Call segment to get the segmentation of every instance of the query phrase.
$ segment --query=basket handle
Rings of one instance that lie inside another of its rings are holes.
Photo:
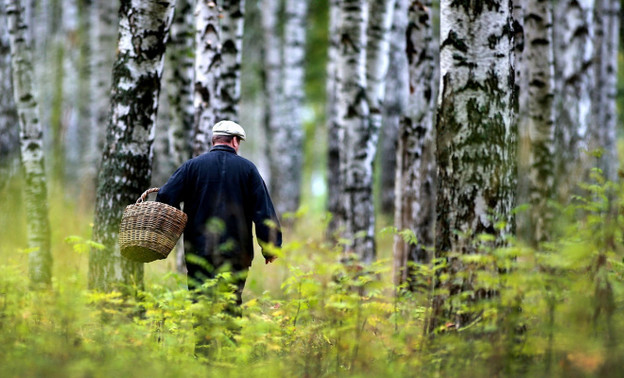
[[[144,202],[149,194],[151,193],[158,192],[159,190],[159,188],[155,187],[156,188],[151,188],[145,191],[136,202],[138,204]]]

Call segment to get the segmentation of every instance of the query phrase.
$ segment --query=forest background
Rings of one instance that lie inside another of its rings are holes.
[[[433,244],[419,244],[418,226],[397,220],[395,183],[400,130],[399,114],[409,114],[408,57],[396,58],[406,50],[405,30],[419,15],[427,19],[431,49],[430,89],[438,91],[440,4],[402,1],[379,2],[397,7],[376,16],[388,20],[387,75],[379,80],[386,93],[381,105],[380,133],[371,168],[373,231],[352,230],[341,236],[340,216],[328,216],[331,209],[331,141],[340,140],[339,148],[351,150],[350,140],[332,136],[332,83],[332,47],[340,24],[332,13],[342,1],[246,1],[237,13],[244,21],[240,54],[240,103],[233,115],[248,132],[240,154],[256,163],[269,185],[287,227],[282,258],[272,266],[254,262],[244,295],[246,303],[240,335],[231,336],[222,310],[228,295],[194,306],[189,299],[177,257],[145,265],[136,282],[136,266],[123,278],[124,294],[107,286],[107,279],[89,277],[102,252],[106,237],[94,238],[93,227],[109,221],[95,215],[97,204],[118,194],[98,181],[112,116],[110,87],[116,60],[118,26],[123,13],[117,3],[51,0],[29,2],[23,10],[27,43],[32,47],[32,86],[41,128],[50,228],[49,286],[35,291],[27,278],[35,281],[28,190],[33,178],[20,165],[18,115],[13,89],[9,31],[6,20],[17,2],[7,1],[2,8],[0,160],[0,222],[2,371],[9,375],[105,375],[109,373],[174,375],[271,374],[324,375],[352,374],[399,375],[429,374],[454,375],[524,374],[618,375],[615,366],[624,353],[621,309],[624,271],[620,212],[621,192],[614,155],[622,156],[621,134],[624,123],[624,31],[620,3],[604,1],[619,21],[615,93],[605,95],[612,104],[617,143],[596,153],[587,143],[589,162],[576,174],[560,170],[552,175],[576,177],[569,180],[554,179],[544,192],[530,180],[530,155],[522,155],[526,136],[519,116],[518,206],[518,241],[508,228],[516,220],[456,237],[478,247],[452,245],[452,249],[469,250],[468,258],[433,254]],[[194,65],[193,31],[188,28],[201,14],[190,2],[177,0],[169,39],[153,117],[153,161],[144,187],[123,195],[126,206],[150,186],[161,186],[183,160],[178,147],[182,123],[180,108],[190,107],[197,123],[196,83],[181,80],[179,74]],[[549,6],[555,38],[551,46],[554,95],[532,95],[543,105],[562,97],[563,61],[576,59],[565,48],[566,2],[526,2],[527,15]],[[288,80],[273,88],[270,81],[286,71],[271,72],[271,50],[286,49],[289,40],[296,63],[282,55],[277,63],[299,65],[304,76],[289,93]],[[207,338],[214,341],[216,353],[205,359],[193,357],[194,319],[210,325]],[[578,157],[556,144],[553,130],[551,149],[557,168]],[[275,94],[291,94],[297,106],[295,121],[278,113],[289,105]],[[288,21],[298,3],[307,5],[302,17],[303,35]],[[527,27],[525,15],[523,52],[542,45]],[[223,21],[238,2],[216,2]],[[294,134],[280,133],[279,124],[295,124]],[[523,69],[530,57],[516,66],[516,79],[523,77]],[[346,262],[344,251],[352,249],[356,262]],[[519,106],[534,106],[520,95]],[[462,282],[460,290],[443,282]],[[431,125],[436,111],[430,102]],[[606,135],[606,129],[586,125]],[[189,150],[202,149],[187,141]],[[457,260],[462,268],[448,269]],[[403,11],[402,22],[392,17]],[[396,254],[403,247],[411,253]]]

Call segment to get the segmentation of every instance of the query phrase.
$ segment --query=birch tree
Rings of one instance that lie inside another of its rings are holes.
[[[219,23],[220,15],[219,9],[214,1],[204,0],[197,0],[195,8],[195,40],[194,83],[193,101],[194,107],[193,148],[193,156],[197,156],[209,150],[211,143],[211,127],[218,121],[218,114],[221,108],[221,87],[219,78],[221,73],[222,58],[221,51],[221,27]]]
[[[390,30],[392,23],[394,6],[395,0],[383,0],[369,3],[369,18],[367,28],[366,53],[366,82],[367,96],[370,108],[369,111],[370,125],[372,132],[369,138],[374,146],[373,150],[375,151],[382,119],[382,112],[385,95],[385,81],[389,63],[389,42]]]
[[[110,108],[111,72],[115,56],[119,1],[112,0],[110,1],[93,1],[89,8],[90,31],[89,36],[89,42],[93,52],[90,56],[90,92],[91,96],[90,107],[90,118],[88,126],[90,137],[88,141],[88,147],[85,166],[90,167],[85,173],[87,181],[96,181],[98,166],[101,158]]]
[[[169,121],[167,129],[167,149],[168,165],[167,174],[171,174],[177,167],[193,156],[193,135],[195,111],[194,103],[195,41],[196,36],[195,23],[195,3],[191,0],[176,0],[176,6],[174,18],[170,33],[171,35],[166,54],[166,69],[169,73],[166,77],[167,96],[169,107]],[[186,274],[186,269],[184,251],[182,240],[176,245],[176,268],[178,272]]]
[[[552,31],[552,17],[551,2],[544,0],[530,0],[525,3],[524,16],[524,34],[525,42],[523,54],[523,76],[526,76],[527,89],[526,104],[526,115],[520,119],[519,127],[523,129],[528,137],[528,201],[531,206],[525,232],[529,242],[534,243],[548,240],[548,228],[552,220],[551,211],[548,207],[548,202],[552,197],[554,186],[554,114],[553,109],[554,87],[554,73]]]
[[[19,0],[6,0],[5,3],[11,55],[14,96],[18,114],[20,130],[20,146],[22,166],[25,177],[24,196],[29,255],[29,278],[33,285],[47,285],[51,283],[51,275],[52,257],[50,249],[50,228],[48,216],[47,197],[43,144],[43,131],[33,88],[33,79],[34,73],[32,64],[33,60],[31,47],[26,44],[28,27],[25,23],[22,4]]]
[[[387,214],[394,214],[396,164],[397,144],[400,120],[405,111],[408,94],[408,73],[406,51],[406,41],[405,34],[407,26],[407,16],[408,0],[396,0],[393,12],[393,20],[390,32],[390,46],[388,71],[385,80],[385,93],[382,117],[383,126],[381,130],[379,152],[378,151],[380,183],[381,190],[380,197],[380,212]]]
[[[239,118],[240,88],[240,69],[242,58],[242,40],[244,25],[244,16],[245,0],[224,0],[221,22],[221,44],[222,48],[221,53],[221,66],[220,81],[221,87],[219,91],[220,96],[220,108],[217,117],[218,120],[227,119],[238,122]]]
[[[376,155],[379,133],[381,129],[383,117],[387,73],[390,60],[389,52],[390,48],[389,38],[394,14],[394,8],[395,0],[386,0],[369,2],[369,20],[367,28],[367,55],[366,59],[367,69],[367,97],[370,109],[370,124],[372,131],[371,135],[372,141],[375,145],[374,150]]]
[[[341,147],[340,160],[342,219],[344,223],[345,253],[355,253],[362,262],[369,263],[373,261],[376,255],[374,235],[375,221],[372,190],[373,186],[372,166],[377,146],[378,133],[381,121],[381,106],[383,102],[383,83],[388,63],[388,33],[392,15],[393,1],[376,2],[371,4],[371,19],[369,24],[369,10],[367,1],[354,0],[341,2],[341,13],[340,30],[341,42],[337,73],[338,87],[338,103],[339,139]]]
[[[406,113],[401,122],[397,151],[395,225],[399,230],[413,230],[417,243],[408,243],[400,236],[395,237],[394,254],[394,269],[395,283],[400,284],[407,281],[412,274],[409,268],[409,263],[428,263],[431,258],[429,251],[434,245],[434,239],[436,191],[435,136],[434,127],[435,91],[435,58],[433,36],[431,2],[411,1],[409,8],[409,21],[406,34],[407,38],[406,51],[409,67],[409,93]]]
[[[369,143],[367,132],[369,128],[369,107],[366,97],[366,32],[368,20],[367,2],[363,0],[346,0],[341,2],[339,32],[341,37],[337,68],[337,105],[338,137],[340,149],[340,174],[341,178],[340,199],[340,221],[344,228],[343,236],[348,241],[344,251],[358,255],[365,262],[371,262],[375,256],[374,229],[374,215],[372,205],[372,168],[362,158],[368,156],[372,147]]]
[[[176,0],[176,7],[174,19],[171,29],[171,36],[166,55],[168,68],[171,72],[166,83],[167,95],[169,102],[170,125],[168,129],[169,153],[172,168],[177,167],[192,156],[192,145],[191,138],[194,121],[193,90],[194,66],[194,14],[191,0]]]
[[[457,2],[441,2],[440,90],[436,126],[437,194],[436,257],[447,259],[448,265],[445,269],[449,277],[448,281],[440,282],[438,277],[437,287],[446,289],[448,293],[455,294],[472,288],[473,282],[456,275],[463,268],[460,259],[449,257],[449,253],[469,254],[478,253],[475,236],[483,233],[491,235],[493,246],[502,245],[515,226],[512,211],[515,205],[516,175],[516,131],[513,126],[514,77],[513,64],[513,38],[511,1],[503,0],[475,6]],[[458,328],[467,324],[472,314],[460,312],[453,303],[448,302],[442,293],[434,299],[430,330],[436,329],[442,318],[448,319]],[[466,296],[465,300],[472,301],[488,294],[482,290],[476,290]]]
[[[63,3],[62,11],[63,26],[62,31],[62,38],[65,42],[63,53],[62,96],[64,100],[61,112],[61,122],[64,126],[65,130],[62,143],[64,154],[58,158],[63,159],[64,172],[62,178],[75,182],[77,178],[81,176],[80,168],[81,158],[86,151],[81,147],[85,146],[80,139],[80,117],[79,108],[84,103],[88,102],[88,97],[83,101],[85,95],[90,94],[83,89],[86,82],[84,78],[80,61],[82,50],[79,9],[77,0],[70,0]]]
[[[80,153],[78,160],[79,165],[77,168],[80,176],[74,178],[78,179],[82,189],[88,188],[87,192],[91,196],[94,192],[90,190],[94,185],[94,181],[93,168],[88,165],[92,162],[88,159],[89,153],[90,141],[91,135],[96,131],[91,129],[91,104],[93,99],[91,91],[91,63],[93,50],[89,42],[90,18],[90,14],[93,3],[90,1],[78,1],[78,20],[77,43],[79,51],[77,67],[79,84],[77,89],[76,100],[76,114],[77,118],[76,123],[78,129],[76,138],[80,145],[79,149]]]
[[[11,63],[10,44],[4,2],[0,2],[0,189],[6,184],[17,168],[19,163],[19,128],[16,126],[18,122],[11,73]]]
[[[596,0],[594,12],[595,37],[594,42],[595,86],[592,92],[592,105],[591,112],[593,116],[592,123],[593,127],[590,131],[589,140],[589,150],[600,150],[597,165],[603,172],[605,178],[612,181],[617,179],[618,160],[616,146],[616,135],[617,119],[615,98],[617,93],[617,61],[619,40],[620,14],[620,0]]]
[[[518,178],[524,178],[528,177],[529,167],[530,141],[528,128],[519,126],[528,113],[528,83],[524,61],[524,49],[525,45],[524,40],[524,25],[525,5],[526,1],[516,1],[513,5],[514,53],[514,62],[515,90],[518,95],[516,99],[517,111],[516,117],[514,117],[514,126],[517,130],[518,134],[518,158],[517,160]],[[525,204],[529,197],[529,180],[523,179],[517,179],[517,200],[519,204]],[[528,227],[523,228],[523,225],[528,225],[530,221],[530,213],[519,211],[517,217],[516,222],[518,225],[515,232],[520,236],[526,239],[526,231]]]
[[[121,257],[117,241],[119,223],[125,206],[135,201],[150,183],[152,156],[153,129],[156,116],[166,42],[173,17],[174,1],[152,1],[126,0],[121,3],[119,25],[118,54],[114,65],[111,104],[111,113],[98,181],[93,238],[104,246],[104,250],[92,249],[89,258],[89,288],[108,291],[123,285],[142,285],[143,265]]]
[[[556,187],[559,200],[564,200],[569,197],[576,184],[584,178],[587,158],[584,152],[588,146],[587,140],[588,132],[591,126],[591,93],[594,80],[593,57],[593,41],[594,29],[593,20],[594,0],[573,1],[568,0],[555,3],[556,9],[554,13],[555,18],[553,22],[554,28],[555,88],[556,98],[555,109],[555,157]]]
[[[282,56],[279,77],[282,83],[281,88],[282,98],[277,98],[278,114],[273,116],[271,128],[271,150],[269,154],[269,158],[271,169],[271,194],[279,214],[296,211],[299,206],[301,187],[301,176],[303,160],[303,128],[301,116],[304,96],[304,70],[306,27],[306,20],[308,5],[308,0],[286,0]]]
[[[327,235],[331,237],[339,230],[342,213],[340,203],[340,136],[338,114],[338,106],[337,99],[338,93],[337,66],[339,61],[338,56],[340,44],[339,26],[340,18],[340,0],[329,0],[329,10],[328,33],[329,37],[327,67],[326,96],[326,121],[328,138],[327,143],[327,210],[331,215],[331,219],[328,225]]]
[[[46,81],[50,85],[39,87],[48,90],[47,92],[41,91],[45,97],[49,99],[48,117],[43,118],[48,123],[49,137],[51,148],[49,170],[53,178],[60,180],[64,178],[65,168],[65,149],[64,136],[67,131],[67,121],[63,116],[68,102],[64,95],[64,78],[67,73],[64,68],[64,60],[66,45],[64,33],[64,21],[63,17],[68,15],[64,11],[65,7],[53,1],[49,4],[50,8],[50,18],[49,23],[50,27],[46,35],[50,40],[47,48],[49,55],[42,63],[44,73],[47,77]],[[75,9],[75,4],[69,7]]]
[[[281,39],[278,33],[278,28],[280,0],[263,0],[260,7],[262,31],[263,86],[264,102],[264,116],[263,125],[267,141],[273,141],[280,127],[280,120],[282,96],[281,76],[282,60],[282,46]],[[271,189],[271,193],[273,193],[273,187],[278,179],[277,177],[273,177],[273,173],[280,169],[277,151],[273,151],[273,143],[266,143],[265,152],[269,166],[269,173],[267,180]]]

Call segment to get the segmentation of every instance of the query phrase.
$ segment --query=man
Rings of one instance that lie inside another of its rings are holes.
[[[247,138],[244,129],[237,123],[225,120],[217,123],[213,126],[213,147],[210,151],[188,161],[180,166],[158,193],[156,200],[179,208],[180,203],[184,201],[184,211],[189,217],[184,233],[185,251],[190,286],[200,285],[207,279],[213,278],[220,270],[230,270],[233,274],[233,282],[236,286],[236,305],[242,304],[242,293],[253,256],[252,221],[255,225],[256,235],[262,245],[271,243],[279,248],[282,243],[282,235],[278,219],[266,186],[254,164],[238,155],[239,144]],[[276,257],[263,248],[262,252],[267,264],[274,261]]]

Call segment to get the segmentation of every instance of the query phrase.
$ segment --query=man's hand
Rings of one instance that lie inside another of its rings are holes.
[[[265,258],[265,264],[267,264],[271,263],[277,259],[277,256],[273,256]]]

